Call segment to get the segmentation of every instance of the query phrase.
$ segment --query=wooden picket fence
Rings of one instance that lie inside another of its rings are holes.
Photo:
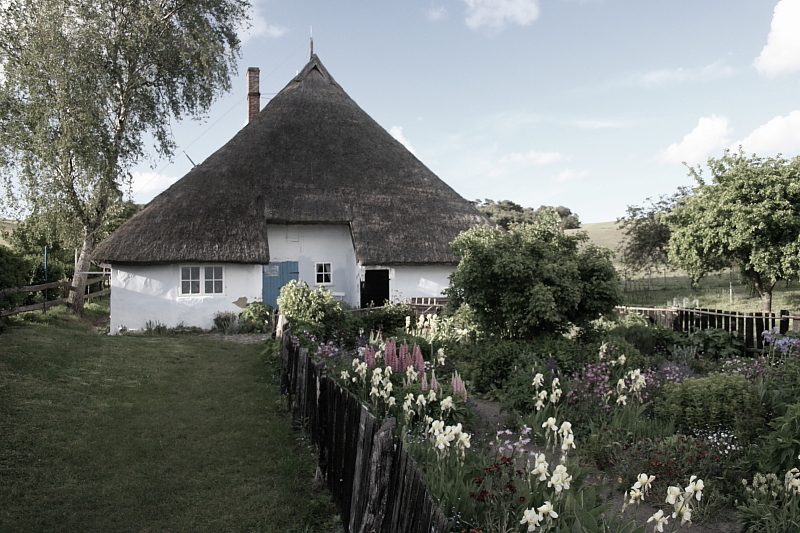
[[[67,291],[75,289],[70,284],[69,280],[61,281],[18,288],[11,288],[0,290],[0,300],[2,300],[5,296],[18,293],[26,293],[42,291],[51,289],[66,288]],[[4,310],[0,310],[0,317],[7,316],[24,312],[50,308],[67,303],[67,298],[59,298],[61,299],[47,300],[34,304],[16,307],[11,309]],[[106,288],[98,291],[90,292],[84,295],[84,300],[89,298],[102,296],[110,294],[110,289]],[[86,286],[87,288],[96,283],[108,281],[111,277],[107,274],[87,280]]]
[[[281,390],[286,397],[294,422],[305,427],[318,451],[319,463],[318,474],[323,476],[332,494],[346,533],[444,533],[449,531],[448,521],[425,487],[419,467],[403,448],[401,439],[394,434],[395,420],[391,418],[381,424],[355,396],[327,375],[323,363],[314,363],[307,351],[292,344],[290,327],[284,316],[280,316],[276,330],[276,338],[280,340]]]
[[[646,316],[653,322],[673,331],[686,332],[716,328],[739,333],[744,340],[746,352],[760,352],[764,347],[762,332],[774,328],[778,328],[779,332],[783,334],[790,330],[796,332],[800,331],[800,316],[791,315],[788,311],[782,310],[777,313],[743,313],[719,310],[653,307],[620,306],[615,308],[618,315],[623,316],[630,313],[638,313]]]

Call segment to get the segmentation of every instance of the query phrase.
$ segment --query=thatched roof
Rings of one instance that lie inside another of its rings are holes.
[[[357,260],[363,265],[457,263],[447,246],[459,232],[487,220],[470,204],[434,174],[360,108],[332,78],[315,54],[303,70],[251,121],[225,145],[156,198],[97,247],[92,259],[107,263],[168,263],[184,261],[258,263],[269,262],[266,224],[350,224]]]

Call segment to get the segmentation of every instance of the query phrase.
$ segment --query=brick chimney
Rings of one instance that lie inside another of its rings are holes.
[[[247,70],[247,121],[248,123],[260,112],[260,96],[259,77],[260,69],[256,67],[249,67]]]

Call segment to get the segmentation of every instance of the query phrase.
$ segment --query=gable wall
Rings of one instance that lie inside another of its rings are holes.
[[[112,265],[111,282],[111,301],[110,332],[115,333],[123,326],[130,330],[143,330],[147,322],[159,322],[169,327],[174,327],[182,323],[187,326],[196,326],[208,329],[212,328],[215,314],[221,311],[230,311],[238,314],[243,309],[232,302],[245,298],[247,303],[261,300],[261,265],[223,264],[223,293],[217,294],[181,295],[181,266],[212,266],[214,263],[181,263],[183,264],[147,266]]]
[[[315,265],[319,262],[331,263],[332,275],[332,284],[327,286],[338,298],[355,307],[359,306],[359,284],[358,271],[349,225],[268,225],[267,230],[271,262],[298,261],[299,279],[306,282],[312,289],[317,287]]]
[[[455,267],[451,265],[426,265],[422,266],[397,266],[393,268],[394,272],[390,284],[391,295],[393,300],[415,297],[428,297],[443,296],[442,291],[449,286],[448,276],[452,273]]]

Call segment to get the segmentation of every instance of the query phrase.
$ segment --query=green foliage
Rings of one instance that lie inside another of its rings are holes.
[[[563,206],[553,207],[543,205],[535,210],[529,207],[524,207],[509,200],[504,200],[496,202],[490,199],[475,200],[476,208],[502,228],[509,229],[511,224],[524,223],[533,223],[537,216],[548,210],[555,210],[560,219],[562,229],[578,229],[581,225],[577,214],[573,213],[570,209]]]
[[[297,327],[305,330],[326,340],[337,338],[342,340],[348,338],[352,343],[353,323],[343,309],[341,304],[326,287],[322,286],[312,290],[305,281],[291,280],[281,288],[277,301],[280,312],[286,316]]]
[[[800,235],[800,156],[788,161],[780,157],[770,158],[746,157],[741,149],[732,155],[727,149],[721,159],[709,158],[708,165],[712,179],[711,183],[704,182],[701,168],[689,170],[699,185],[692,194],[666,218],[671,230],[669,246],[669,259],[695,278],[706,272],[717,271],[735,264],[739,266],[741,275],[750,282],[762,300],[762,311],[771,311],[772,288],[780,279],[794,279],[800,276],[800,247],[797,240]]]
[[[786,533],[800,530],[800,492],[795,484],[800,476],[796,467],[784,474],[783,480],[774,473],[761,474],[757,473],[749,486],[745,484],[744,495],[738,508],[738,517],[744,533]]]
[[[226,334],[235,334],[240,332],[241,328],[240,322],[237,314],[229,311],[222,311],[216,313],[213,320],[215,328],[216,329]]]
[[[17,288],[27,286],[31,280],[31,265],[28,261],[18,254],[14,253],[10,248],[0,245],[0,290],[10,288]],[[0,300],[0,309],[10,309],[20,304],[25,299],[26,293],[15,293],[17,294],[5,295]]]
[[[764,422],[760,418],[760,412],[753,385],[745,377],[738,375],[716,373],[703,378],[687,379],[679,383],[669,383],[664,385],[661,395],[656,399],[655,414],[661,419],[674,420],[678,430],[686,434],[699,430],[731,430],[740,435],[747,437],[752,436]]]
[[[725,330],[716,328],[703,329],[685,333],[673,333],[672,338],[673,346],[693,347],[694,353],[708,360],[715,361],[729,359],[741,355],[745,347],[743,338],[739,332],[729,332]]]
[[[144,140],[152,141],[158,155],[170,156],[176,148],[170,132],[173,121],[185,115],[202,116],[219,94],[230,88],[230,73],[234,71],[240,43],[237,32],[247,17],[248,3],[244,0],[215,0],[174,4],[151,0],[132,3],[112,1],[99,4],[91,0],[12,0],[0,6],[0,64],[4,77],[0,89],[0,173],[7,194],[0,198],[0,209],[21,215],[29,213],[59,222],[59,230],[80,245],[81,251],[73,284],[82,293],[92,253],[105,228],[115,217],[126,185],[131,184],[128,170],[146,156]],[[72,307],[82,311],[83,300],[76,297]]]
[[[619,255],[627,269],[632,272],[649,271],[653,269],[666,268],[668,264],[668,257],[667,253],[670,236],[670,229],[666,221],[668,215],[690,192],[688,188],[683,187],[671,196],[662,195],[656,200],[649,198],[645,200],[647,204],[643,206],[631,205],[627,207],[625,216],[617,220],[619,228],[625,236],[618,249]]]
[[[800,462],[798,459],[800,455],[800,403],[796,403],[787,407],[786,413],[770,422],[771,432],[763,435],[759,441],[759,445],[755,453],[752,463],[758,466],[761,471],[772,472],[784,472],[789,470]]]
[[[263,302],[250,302],[239,314],[239,322],[242,330],[246,332],[265,333],[271,332],[271,326],[273,310],[272,306]]]
[[[358,314],[355,320],[355,326],[367,335],[372,331],[381,331],[389,335],[404,327],[406,323],[406,317],[413,316],[413,312],[409,304],[397,302],[395,303],[390,303],[382,307],[369,310]]]
[[[462,259],[450,278],[451,284],[446,293],[458,304],[469,303],[484,333],[511,339],[529,339],[537,335],[565,332],[572,325],[582,326],[613,309],[621,300],[619,280],[610,259],[611,252],[586,244],[586,234],[566,235],[560,227],[557,214],[552,211],[537,218],[535,223],[512,225],[506,234],[497,228],[478,226],[460,234],[451,245],[452,251]]]

